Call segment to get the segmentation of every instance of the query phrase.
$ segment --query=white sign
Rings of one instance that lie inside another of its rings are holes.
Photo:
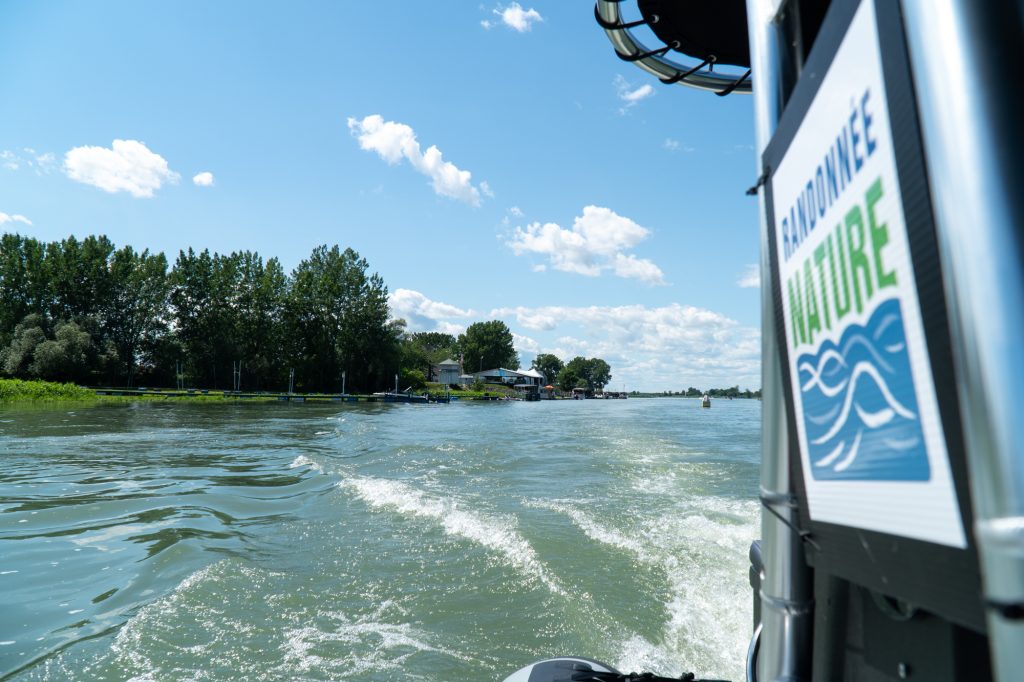
[[[965,536],[951,474],[929,363],[909,249],[890,125],[873,0],[863,0],[785,156],[772,178],[772,201],[788,357],[800,451],[811,519],[963,548]]]

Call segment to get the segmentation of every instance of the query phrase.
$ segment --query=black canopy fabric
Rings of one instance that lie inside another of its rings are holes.
[[[715,63],[750,68],[750,61],[745,0],[716,0],[699,2],[694,0],[638,0],[638,7],[653,32],[667,45],[679,44],[677,51],[702,61],[709,60]]]

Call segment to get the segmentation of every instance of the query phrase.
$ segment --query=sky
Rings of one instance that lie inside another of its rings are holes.
[[[449,2],[48,2],[9,0],[0,7],[0,229],[50,241],[104,233],[117,245],[165,252],[172,263],[181,249],[258,252],[291,270],[320,243],[354,248],[385,279],[393,315],[407,320],[409,330],[459,332],[473,322],[499,318],[509,325],[525,368],[537,353],[604,358],[611,365],[613,390],[659,391],[734,385],[760,387],[757,201],[743,193],[757,179],[751,98],[665,85],[615,56],[587,1]]]

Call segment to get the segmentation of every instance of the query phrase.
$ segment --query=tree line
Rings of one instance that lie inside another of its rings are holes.
[[[400,375],[400,388],[419,389],[434,378],[433,369],[447,358],[459,361],[466,373],[501,367],[517,370],[520,366],[510,329],[500,319],[475,323],[458,336],[439,332],[407,333],[404,321],[390,318],[387,288],[379,274],[369,272],[368,262],[352,249],[321,245],[288,274],[277,258],[266,259],[252,250],[222,254],[186,249],[171,264],[164,254],[116,246],[105,236],[72,237],[48,243],[13,233],[0,234],[0,375],[110,386],[186,386],[219,389],[235,388],[238,370],[243,391],[286,390],[293,371],[295,391],[340,392],[343,379],[348,392],[393,388],[394,375]],[[610,366],[601,359],[576,357],[567,364],[551,354],[539,354],[532,365],[565,391],[580,387],[593,391],[611,382]]]
[[[294,370],[296,391],[339,391],[343,371],[352,390],[376,390],[389,384],[387,378],[400,370],[405,323],[390,319],[384,282],[354,250],[320,245],[289,274],[277,260],[248,251],[227,254],[182,250],[172,265],[163,254],[116,247],[105,235],[43,243],[33,238],[9,233],[0,236],[0,371],[5,375],[101,385],[175,385],[180,377],[189,387],[232,388],[238,362],[245,390],[280,390],[287,387],[290,370]]]

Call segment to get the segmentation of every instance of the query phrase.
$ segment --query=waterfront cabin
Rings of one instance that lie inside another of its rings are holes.
[[[449,385],[460,383],[461,368],[458,362],[449,358],[436,365],[433,369],[437,375],[437,379],[438,383]]]

